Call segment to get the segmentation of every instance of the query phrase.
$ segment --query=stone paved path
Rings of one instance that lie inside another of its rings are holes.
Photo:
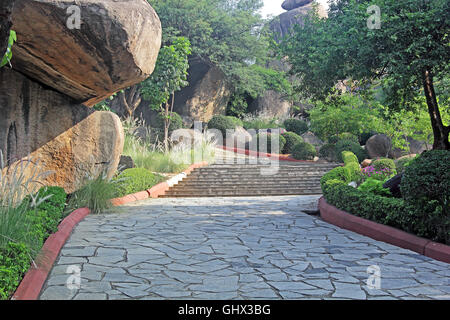
[[[450,299],[450,270],[449,265],[391,245],[373,240],[328,224],[315,217],[300,212],[316,205],[318,196],[290,196],[280,197],[177,199],[152,199],[119,208],[119,212],[87,217],[76,229],[62,251],[41,294],[40,299],[335,299]],[[65,285],[68,278],[67,269],[71,265],[81,268],[81,288],[69,290]],[[367,289],[367,267],[377,265],[381,272],[381,289]]]

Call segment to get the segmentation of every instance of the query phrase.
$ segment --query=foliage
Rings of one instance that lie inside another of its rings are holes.
[[[246,116],[243,121],[243,125],[246,130],[254,129],[255,130],[260,130],[271,129],[282,128],[283,126],[284,125],[280,124],[278,119],[274,118],[255,117],[253,116]]]
[[[243,121],[240,119],[236,117],[232,116],[227,116],[227,118],[233,122],[236,128],[237,127],[243,127]]]
[[[224,140],[226,137],[227,130],[235,130],[237,125],[235,120],[223,115],[214,115],[208,123],[208,128],[211,129],[216,129],[218,130],[222,133]]]
[[[325,188],[325,184],[330,180],[338,180],[345,184],[352,182],[352,175],[350,170],[346,167],[336,167],[328,172],[322,177],[320,181],[322,189],[323,191]]]
[[[321,158],[331,162],[337,161],[336,151],[336,147],[335,144],[333,144],[329,143],[322,146],[319,151],[319,158]]]
[[[189,38],[192,44],[192,55],[199,58],[209,64],[215,65],[224,73],[233,93],[232,104],[227,110],[230,115],[242,116],[247,110],[246,94],[255,98],[268,88],[291,90],[285,74],[265,67],[269,52],[271,41],[270,34],[264,26],[265,22],[258,11],[263,5],[262,0],[148,0],[159,16],[163,27],[163,44],[171,43],[174,38],[181,36]]]
[[[382,181],[372,178],[367,178],[358,188],[359,190],[365,192],[371,193],[377,195],[389,197],[391,194],[389,189],[383,187],[384,181]]]
[[[349,94],[342,94],[341,96],[335,97],[329,97],[323,101],[316,101],[313,109],[309,111],[311,123],[310,130],[323,140],[335,143],[340,139],[348,139],[353,140],[363,132],[373,130],[379,127],[380,119],[380,107],[379,103],[372,99],[365,97]]]
[[[30,266],[32,260],[36,255],[49,235],[57,230],[57,226],[62,218],[66,198],[66,194],[62,188],[54,187],[43,187],[36,194],[25,197],[17,207],[8,209],[7,213],[3,207],[0,211],[1,218],[0,225],[2,233],[0,235],[0,300],[7,299],[16,289],[24,275]],[[16,220],[13,228],[5,231],[5,227],[11,227],[11,220]]]
[[[287,132],[281,136],[283,136],[285,138],[286,142],[284,147],[282,151],[283,154],[291,154],[295,145],[301,142],[304,142],[303,138],[297,134],[293,132]]]
[[[308,131],[308,126],[306,122],[302,120],[296,119],[286,119],[284,122],[284,126],[286,129],[288,131],[296,133],[297,135],[301,135]]]
[[[8,64],[10,64],[10,62],[12,58],[12,47],[15,41],[16,43],[17,39],[17,36],[15,31],[14,30],[10,30],[10,35],[9,37],[7,50],[2,59],[0,63],[0,68]]]
[[[336,153],[339,162],[343,162],[342,156],[342,152],[345,151],[350,151],[354,153],[357,157],[359,162],[361,162],[365,159],[367,158],[367,153],[360,145],[360,144],[354,141],[350,140],[340,140],[336,145]]]
[[[144,99],[149,101],[149,105],[152,110],[159,111],[160,115],[164,118],[164,137],[165,151],[168,152],[168,140],[169,128],[173,118],[174,93],[180,90],[189,84],[187,80],[189,66],[188,57],[191,53],[191,45],[189,39],[182,37],[178,37],[173,40],[173,45],[162,47],[159,53],[154,72],[149,78],[142,82],[140,90]],[[171,97],[171,105],[168,104]]]
[[[147,190],[159,183],[163,181],[166,178],[158,174],[155,174],[143,168],[131,168],[123,171],[117,177],[112,180],[117,180],[116,189],[116,197],[120,197],[138,192]]]
[[[395,175],[396,173],[396,166],[393,160],[391,159],[386,159],[382,158],[384,159],[378,159],[374,161],[373,161],[372,165],[376,171],[382,171],[387,169],[390,173]]]
[[[184,128],[183,127],[183,120],[182,118],[179,114],[175,112],[171,112],[170,115],[170,120],[171,118],[170,124],[168,128],[168,132],[170,133],[178,129]],[[153,125],[155,129],[164,130],[165,124],[165,119],[166,119],[164,114],[158,113],[156,117],[154,125]]]
[[[386,179],[395,175],[395,171],[393,172],[388,168],[380,169],[382,170],[376,170],[373,166],[369,166],[367,167],[362,169],[361,173],[364,179],[365,178],[372,178],[381,181],[385,181]]]
[[[294,146],[292,152],[292,156],[294,159],[301,160],[313,160],[316,155],[317,155],[317,151],[313,145],[306,142],[300,142]]]
[[[258,150],[262,152],[273,153],[280,154],[284,148],[286,141],[285,137],[282,135],[273,133],[261,132],[256,135],[257,143]],[[278,139],[278,147],[276,151],[274,148],[275,146],[272,145],[272,140],[277,141]],[[263,148],[265,144],[266,148]]]
[[[434,92],[434,85],[437,79],[444,79],[448,71],[450,52],[448,48],[448,39],[450,2],[446,0],[431,0],[427,1],[413,0],[339,0],[330,4],[328,19],[320,19],[318,15],[312,15],[305,19],[304,24],[295,26],[295,32],[281,45],[283,57],[287,55],[292,66],[291,73],[296,76],[300,81],[297,91],[307,98],[323,101],[336,92],[335,84],[345,82],[350,91],[364,94],[372,90],[373,86],[382,86],[387,96],[386,103],[389,108],[395,110],[408,108],[418,96],[425,95],[433,129],[435,148],[450,149],[448,138],[449,127],[443,125],[436,96]],[[370,5],[376,5],[381,8],[381,28],[369,28],[370,16],[367,10]]]
[[[418,157],[419,156],[414,156],[416,157],[407,157],[396,160],[395,162],[397,170],[397,173],[402,173],[405,171],[406,167],[410,165],[414,159]]]
[[[105,173],[104,173],[95,178],[87,177],[82,187],[70,196],[67,207],[69,212],[79,208],[88,207],[93,214],[99,214],[113,207],[110,200],[114,198],[116,193],[116,185],[117,181],[113,181],[107,177]]]
[[[345,165],[347,165],[351,163],[355,163],[359,165],[359,163],[358,159],[355,154],[349,151],[343,151],[341,156]]]
[[[442,150],[435,150],[426,152],[416,159],[412,161],[405,171],[400,185],[402,196],[408,201],[414,203],[420,203],[434,200],[438,202],[443,209],[444,214],[450,215],[450,151]]]
[[[361,145],[366,145],[367,141],[373,136],[377,134],[377,132],[373,131],[369,131],[371,132],[364,132],[360,134],[360,138],[359,141]]]

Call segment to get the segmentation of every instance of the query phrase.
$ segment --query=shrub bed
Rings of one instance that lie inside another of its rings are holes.
[[[57,231],[57,227],[62,219],[66,200],[66,195],[63,189],[58,187],[44,187],[33,197],[39,199],[46,199],[42,202],[36,201],[37,206],[33,206],[33,201],[31,197],[26,197],[17,208],[8,212],[11,221],[17,214],[25,214],[21,222],[21,227],[16,234],[16,238],[3,244],[0,248],[0,300],[8,299],[14,292],[20,283],[24,275],[30,267],[32,259],[34,259],[50,234]],[[21,239],[19,242],[16,239]]]
[[[208,129],[215,129],[219,130],[222,134],[225,142],[226,135],[226,131],[235,129],[237,125],[236,122],[229,117],[222,115],[216,115],[212,117],[212,118],[208,123]]]
[[[291,154],[295,145],[299,143],[304,141],[302,137],[297,134],[293,132],[287,132],[282,136],[285,138],[286,142],[282,153],[287,154]]]
[[[336,153],[338,160],[338,161],[343,162],[342,156],[342,152],[345,151],[349,151],[354,153],[357,157],[359,162],[361,162],[368,157],[367,153],[360,145],[360,144],[352,140],[341,140],[337,142],[336,147]]]
[[[115,178],[114,179],[116,182],[116,197],[120,197],[149,189],[159,183],[165,180],[165,177],[161,175],[155,174],[143,168],[133,168],[129,169],[126,169]]]
[[[427,152],[415,165],[411,164],[407,169],[406,178],[402,180],[401,186],[406,194],[410,194],[405,199],[401,199],[383,196],[375,193],[380,192],[380,182],[369,182],[361,190],[348,186],[352,174],[351,163],[341,167],[333,169],[322,177],[321,184],[324,196],[328,203],[351,214],[383,224],[391,226],[430,240],[450,245],[450,215],[448,211],[448,199],[449,191],[448,186],[450,167],[449,151]],[[424,187],[427,183],[436,187],[430,188]],[[448,181],[442,184],[442,180]],[[440,181],[436,186],[436,181]]]
[[[301,135],[308,131],[308,124],[304,121],[297,119],[288,119],[284,121],[284,126],[287,131],[297,133],[295,134]]]
[[[313,160],[316,155],[317,155],[317,151],[313,145],[306,142],[301,142],[297,144],[293,147],[292,153],[292,157],[297,160]]]

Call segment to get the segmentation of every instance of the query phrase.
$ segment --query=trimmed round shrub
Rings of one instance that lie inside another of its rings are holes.
[[[342,133],[340,134],[331,136],[328,140],[329,143],[334,144],[341,140],[350,140],[359,143],[358,137],[350,133]]]
[[[292,155],[294,159],[301,160],[313,160],[316,155],[317,155],[317,151],[313,145],[306,142],[300,142],[293,147],[292,151]]]
[[[329,143],[322,146],[319,151],[319,158],[321,158],[331,162],[337,161],[336,153],[336,149],[335,144],[334,144]]]
[[[358,159],[354,153],[350,151],[343,151],[341,155],[344,163],[347,165],[351,163],[356,163],[359,167],[359,163]]]
[[[372,165],[378,173],[379,172],[387,172],[392,174],[396,174],[396,166],[393,160],[391,159],[384,158],[382,159],[378,159],[373,162]]]
[[[256,135],[257,141],[258,150],[265,152],[270,153],[274,152],[277,153],[281,153],[284,148],[286,143],[286,139],[281,135],[268,133],[260,133]],[[279,140],[279,150],[272,150],[272,141],[273,137],[278,138]],[[266,151],[263,150],[265,149],[260,149],[260,141],[264,141],[267,143],[267,147]]]
[[[352,177],[350,169],[346,167],[336,167],[328,172],[321,178],[320,182],[323,192],[326,182],[330,180],[338,180],[342,182],[343,183],[347,184],[352,181]]]
[[[354,153],[357,157],[358,158],[358,162],[361,162],[368,157],[366,150],[363,149],[360,145],[360,144],[354,141],[350,140],[340,140],[336,145],[336,156],[337,154],[338,161],[343,162],[342,153],[344,151],[350,151]]]
[[[169,127],[169,133],[170,133],[176,130],[183,128],[183,121],[181,117],[178,113],[172,111],[171,116],[171,121]],[[165,115],[158,113],[156,117],[156,121],[155,121],[154,125],[156,129],[164,130],[165,123],[164,125],[164,123]]]
[[[450,151],[442,150],[434,150],[425,152],[419,157],[411,162],[404,172],[400,186],[401,192],[405,200],[412,202],[421,201],[421,200],[428,201],[434,200],[439,202],[445,211],[450,215]]]
[[[283,149],[283,153],[286,154],[291,154],[294,146],[299,143],[304,141],[302,137],[297,134],[293,132],[287,132],[281,136],[285,137],[286,143]]]
[[[295,134],[301,135],[308,131],[308,126],[306,122],[298,119],[288,119],[283,122],[284,126],[287,131],[297,133]]]
[[[222,115],[216,115],[212,117],[212,118],[208,123],[208,128],[211,129],[215,129],[220,130],[222,134],[225,141],[226,135],[226,131],[229,130],[234,130],[236,127],[236,123],[229,117]]]
[[[409,166],[412,162],[413,160],[417,158],[418,157],[404,157],[406,158],[399,159],[395,161],[394,162],[396,166],[397,173],[399,174],[404,172],[407,166]]]
[[[123,196],[146,190],[154,186],[165,179],[163,176],[153,173],[146,169],[142,168],[131,168],[125,170],[118,175],[114,180],[116,181],[117,197]]]

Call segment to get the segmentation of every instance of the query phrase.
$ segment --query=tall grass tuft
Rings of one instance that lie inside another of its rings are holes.
[[[115,198],[116,192],[116,183],[121,180],[112,180],[107,177],[105,172],[104,172],[96,178],[94,178],[87,176],[83,185],[83,187],[71,194],[69,201],[68,201],[66,213],[69,213],[74,210],[85,207],[89,208],[93,214],[99,214],[113,207],[112,206],[111,199]]]
[[[39,199],[36,193],[41,184],[40,182],[53,172],[48,171],[46,172],[40,172],[39,163],[34,163],[32,159],[22,160],[15,163],[6,168],[2,152],[0,149],[0,249],[6,249],[9,243],[25,243],[33,250],[39,250],[35,240],[29,231],[31,226],[26,214],[30,210],[40,205],[43,201],[47,200],[50,196]]]

